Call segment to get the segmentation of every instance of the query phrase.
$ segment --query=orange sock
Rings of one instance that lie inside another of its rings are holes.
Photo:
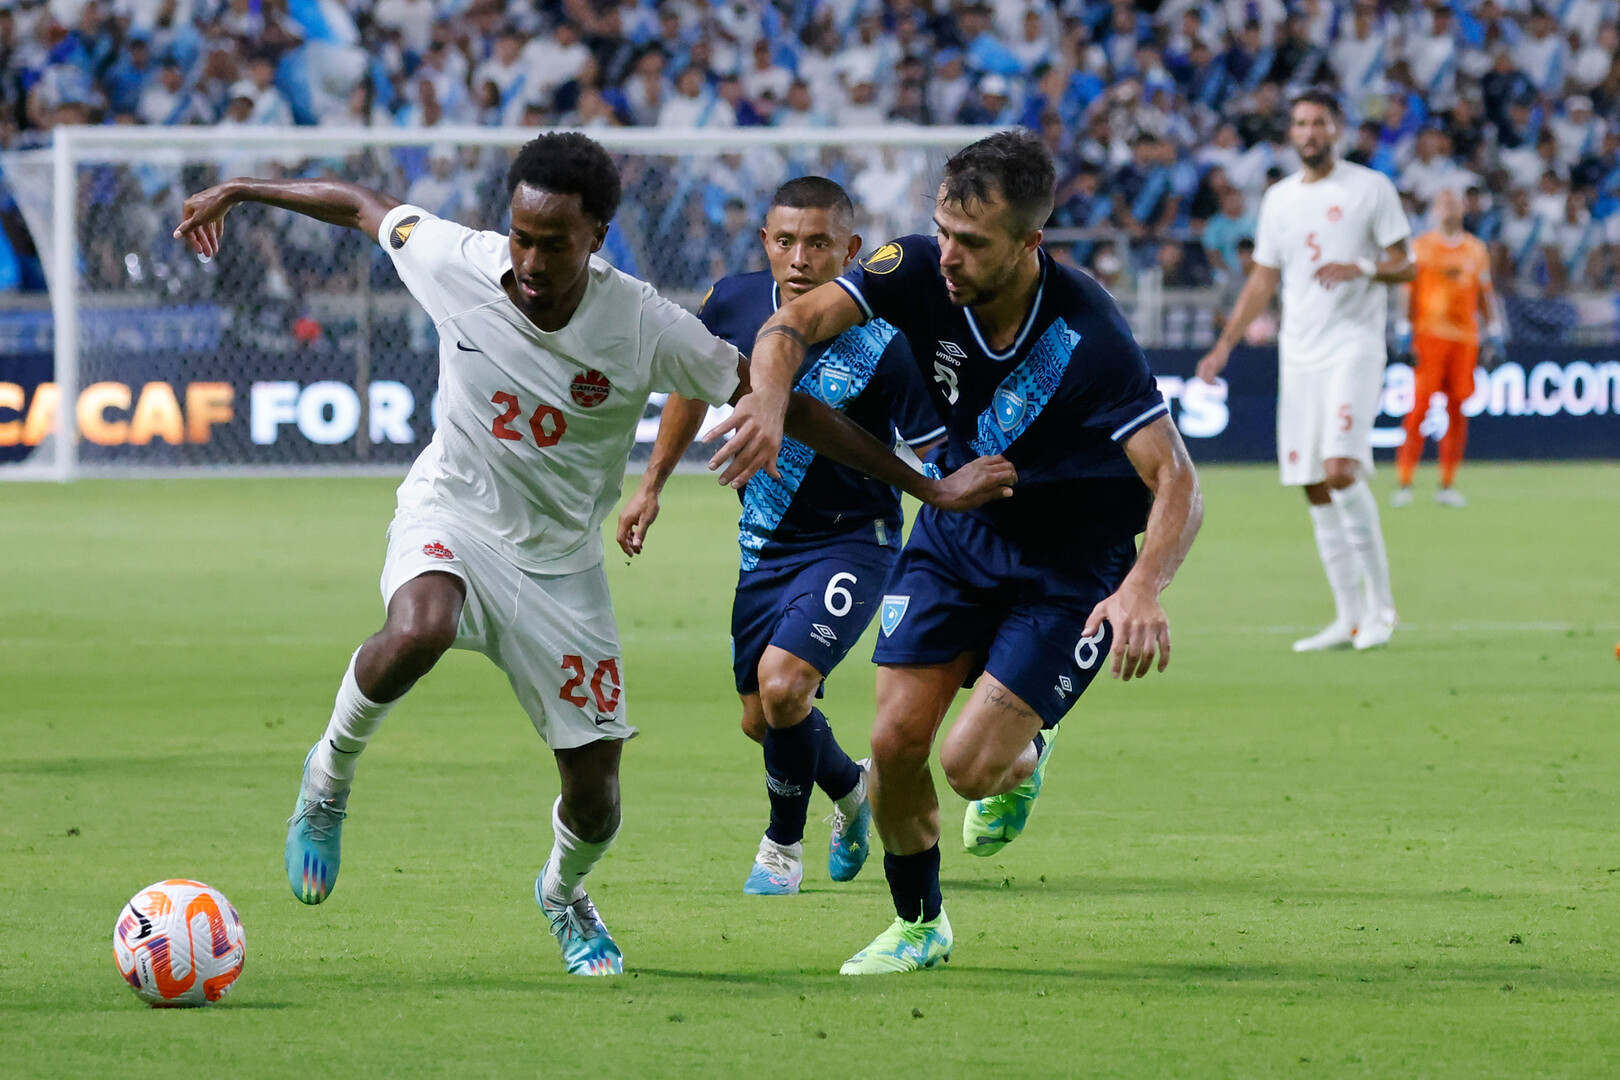
[[[1413,409],[1404,420],[1405,439],[1397,451],[1396,460],[1398,481],[1401,487],[1410,486],[1423,453],[1425,439],[1419,428],[1428,410],[1428,399],[1425,395],[1420,401],[1415,401]]]
[[[1446,434],[1441,441],[1439,453],[1441,487],[1448,488],[1452,486],[1457,470],[1463,458],[1467,437],[1467,418],[1462,414],[1460,401],[1448,401],[1448,426]]]

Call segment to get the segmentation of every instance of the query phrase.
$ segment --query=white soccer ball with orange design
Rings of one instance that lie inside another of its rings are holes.
[[[113,945],[118,970],[139,998],[155,1007],[187,1007],[214,1004],[230,989],[242,971],[245,957],[245,933],[237,912],[222,893],[199,881],[172,879],[154,884],[136,894],[123,909],[115,925]]]

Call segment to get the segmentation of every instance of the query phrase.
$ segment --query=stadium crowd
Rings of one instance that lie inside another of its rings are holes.
[[[502,155],[435,144],[432,129],[450,125],[844,128],[890,123],[1024,125],[1043,134],[1064,172],[1054,223],[1067,253],[1113,286],[1152,266],[1169,288],[1229,284],[1241,275],[1263,190],[1296,165],[1284,129],[1289,94],[1313,84],[1337,88],[1346,112],[1346,156],[1391,175],[1420,228],[1433,195],[1446,186],[1467,192],[1468,227],[1490,244],[1501,288],[1532,296],[1615,288],[1620,263],[1620,0],[1461,0],[1147,0],[993,0],[989,3],[916,0],[422,0],[16,0],[0,12],[0,144],[12,149],[42,146],[59,124],[340,125],[423,129],[421,150],[303,167],[366,175],[434,211],[499,227]],[[656,282],[682,285],[751,265],[756,202],[791,171],[839,171],[879,222],[888,203],[922,196],[918,156],[889,153],[815,159],[737,153],[627,179],[647,186],[648,216],[633,224],[657,240],[613,253]],[[135,192],[149,205],[179,198],[174,180],[136,175],[104,178],[86,198],[110,207]],[[286,225],[280,234],[280,263],[318,254],[322,239]],[[26,262],[28,239],[11,211],[5,235]],[[106,240],[106,285],[120,274],[119,244]],[[39,282],[23,268],[12,287]]]

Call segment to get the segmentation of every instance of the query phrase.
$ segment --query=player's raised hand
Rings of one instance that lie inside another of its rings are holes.
[[[174,237],[185,240],[197,254],[211,258],[218,253],[223,230],[224,216],[235,203],[228,184],[216,186],[194,194],[184,202],[182,220],[173,233]]]
[[[1109,623],[1113,631],[1111,671],[1114,677],[1125,680],[1145,676],[1153,665],[1155,654],[1158,658],[1157,669],[1163,673],[1170,659],[1170,637],[1167,617],[1153,592],[1128,581],[1115,593],[1095,606],[1085,625],[1084,636],[1090,638],[1099,631],[1104,621]]]
[[[1195,370],[1195,377],[1212,385],[1220,376],[1230,358],[1230,349],[1218,342],[1199,361]]]
[[[707,468],[711,471],[723,469],[719,478],[720,483],[740,490],[755,473],[763,469],[773,478],[780,479],[777,463],[783,436],[783,416],[785,409],[762,400],[760,392],[751,392],[738,399],[732,413],[705,436],[703,441],[710,442],[731,432],[732,436],[710,458]]]
[[[659,492],[646,484],[641,484],[619,517],[616,532],[617,542],[626,555],[632,558],[643,550],[646,536],[660,511]]]
[[[951,511],[964,511],[1013,495],[1013,486],[1018,482],[1016,467],[1002,455],[979,457],[947,476],[934,482],[933,486],[921,495],[928,504],[942,510]]]

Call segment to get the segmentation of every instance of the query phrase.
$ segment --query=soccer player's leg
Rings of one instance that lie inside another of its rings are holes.
[[[1384,383],[1384,364],[1381,356],[1357,356],[1330,368],[1329,400],[1336,403],[1333,413],[1340,421],[1330,426],[1323,443],[1324,469],[1331,502],[1341,515],[1345,535],[1360,571],[1364,585],[1363,615],[1356,630],[1354,645],[1359,651],[1387,644],[1398,622],[1377,501],[1366,479],[1374,473],[1371,434]]]
[[[1280,481],[1285,485],[1302,487],[1307,500],[1317,547],[1334,601],[1335,619],[1322,631],[1293,643],[1293,651],[1302,652],[1351,647],[1361,617],[1365,593],[1361,569],[1351,546],[1342,514],[1332,503],[1322,451],[1326,428],[1337,421],[1327,394],[1328,382],[1320,371],[1298,371],[1286,365],[1281,369],[1277,425]]]
[[[1026,568],[1023,596],[1002,621],[986,657],[985,673],[941,748],[941,761],[953,789],[970,801],[964,814],[963,847],[979,857],[995,854],[1023,833],[1040,793],[1057,734],[1057,725],[1102,669],[1112,643],[1112,628],[1106,621],[1091,635],[1084,631],[1093,607],[1116,591],[1136,559],[1134,543],[1096,551],[1091,558],[1041,570]]]
[[[402,520],[392,526],[382,585],[387,614],[384,626],[355,652],[343,677],[325,733],[307,754],[284,850],[284,863],[292,893],[305,904],[321,904],[334,889],[341,863],[342,827],[359,756],[394,705],[458,641],[477,608],[476,597],[468,601],[468,567],[462,556],[472,553],[459,537],[429,522],[413,523]]]
[[[875,824],[885,848],[884,869],[896,916],[880,934],[841,966],[841,975],[894,974],[931,968],[949,959],[954,943],[940,888],[939,803],[928,761],[933,739],[959,687],[976,672],[977,658],[968,652],[951,661],[932,665],[880,665],[877,677],[877,710],[872,739],[872,799]]]
[[[1467,503],[1454,489],[1455,476],[1463,458],[1467,439],[1468,421],[1463,412],[1463,405],[1473,395],[1475,388],[1475,371],[1478,360],[1478,343],[1451,342],[1446,358],[1444,391],[1447,395],[1448,426],[1440,446],[1440,488],[1436,495],[1436,501],[1445,506],[1462,507]]]
[[[773,895],[796,892],[802,879],[802,844],[811,788],[819,785],[834,802],[833,833],[829,846],[829,875],[844,882],[856,876],[866,858],[870,815],[866,805],[863,771],[838,745],[828,721],[812,703],[827,676],[869,624],[893,560],[889,550],[862,544],[829,549],[758,590],[747,581],[761,571],[744,571],[734,611],[734,647],[741,658],[754,654],[755,641],[735,638],[755,621],[744,614],[747,608],[767,603],[774,619],[768,644],[759,653],[754,680],[765,725],[762,742],[771,820],[744,888],[747,893]]]
[[[1413,338],[1412,347],[1415,364],[1415,388],[1413,404],[1403,423],[1405,438],[1397,452],[1397,473],[1398,487],[1391,497],[1391,505],[1397,507],[1409,505],[1412,500],[1411,486],[1424,449],[1425,438],[1420,429],[1434,394],[1442,389],[1445,381],[1445,357],[1443,353],[1446,342],[1428,335],[1419,335]]]
[[[930,968],[949,956],[953,941],[939,885],[939,805],[928,760],[933,739],[960,686],[975,679],[1002,617],[999,571],[1007,568],[1007,543],[981,525],[963,517],[951,518],[925,507],[919,514],[881,602],[877,649],[877,713],[872,733],[871,795],[874,825],[885,847],[884,868],[896,914],[888,928],[841,967],[843,974],[884,974]]]
[[[509,599],[509,622],[492,630],[491,658],[505,671],[519,701],[556,758],[561,790],[552,810],[553,848],[535,883],[535,896],[570,974],[594,976],[622,973],[624,957],[584,888],[584,880],[611,848],[620,826],[619,764],[623,743],[638,732],[626,722],[618,631],[602,566],[567,576],[521,575],[516,594]]]

